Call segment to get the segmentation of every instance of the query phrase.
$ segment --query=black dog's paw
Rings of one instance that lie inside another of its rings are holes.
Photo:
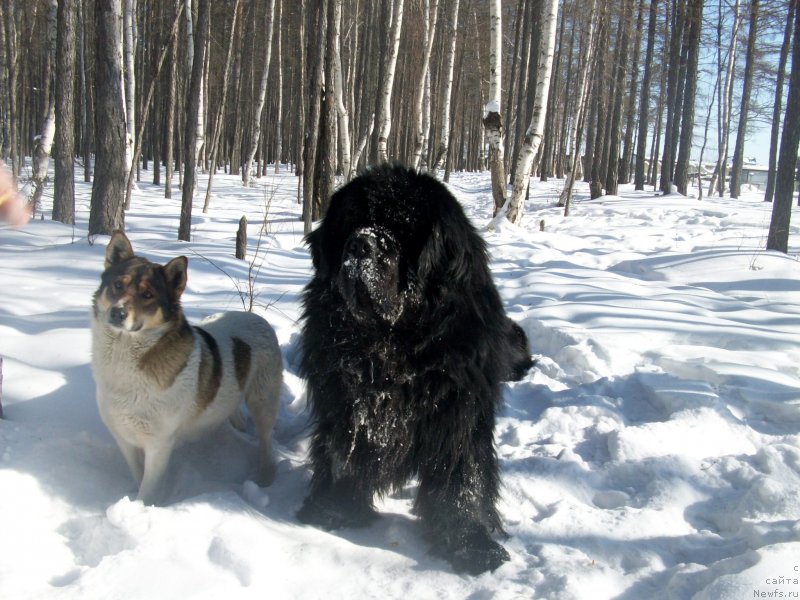
[[[476,575],[495,570],[510,559],[510,555],[505,548],[492,539],[487,530],[481,526],[476,528],[461,535],[451,537],[443,543],[434,546],[433,552],[448,560],[455,571]]]
[[[315,526],[328,531],[343,528],[358,528],[367,527],[378,518],[378,514],[371,506],[345,507],[333,502],[309,496],[297,514],[297,519],[303,523]]]

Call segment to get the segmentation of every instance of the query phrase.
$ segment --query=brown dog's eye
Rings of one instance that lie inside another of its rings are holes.
[[[148,289],[146,289],[141,293],[141,297],[146,300],[153,299],[154,295],[152,291]]]
[[[113,282],[113,286],[114,290],[119,291],[123,290],[124,286],[124,285],[121,280],[117,280]]]

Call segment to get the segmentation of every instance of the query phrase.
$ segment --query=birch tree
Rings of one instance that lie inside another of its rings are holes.
[[[125,153],[126,169],[130,170],[132,163],[136,162],[137,158],[134,154],[134,138],[136,130],[136,89],[135,64],[136,25],[135,21],[136,9],[136,0],[124,0],[123,25],[124,86],[125,115],[126,131],[126,148]]]
[[[209,171],[206,191],[203,209],[203,213],[207,213],[209,208],[214,173],[216,172],[218,148],[222,127],[222,123],[227,102],[228,88],[228,80],[232,62],[234,42],[236,39],[236,30],[237,22],[239,17],[241,0],[235,0],[232,12],[232,18],[231,22],[225,66],[222,82],[222,97],[218,108],[213,130],[211,146],[211,165]],[[245,172],[249,172],[249,165],[246,165]]]
[[[718,87],[718,160],[709,187],[709,196],[718,181],[717,190],[720,197],[724,194],[727,165],[728,143],[731,115],[733,88],[733,80],[736,58],[738,30],[740,25],[739,0],[735,0],[733,19],[733,26],[726,61],[722,60],[722,33],[723,21],[721,4],[719,11],[717,48],[718,52],[718,77],[722,77],[723,69],[725,72],[724,83]]]
[[[453,85],[459,9],[459,0],[452,0],[452,12],[448,31],[449,39],[448,51],[445,63],[446,67],[444,78],[444,88],[441,113],[439,145],[433,163],[433,170],[437,171],[442,168],[448,153],[450,133],[450,123],[451,101]]]
[[[34,149],[32,158],[33,192],[29,201],[33,213],[38,210],[44,190],[45,183],[48,177],[48,170],[56,126],[55,116],[54,71],[54,63],[56,59],[57,15],[57,0],[48,0],[47,29],[47,48],[45,66],[45,74],[44,97],[46,101],[46,106],[42,121],[42,128],[39,134],[34,138]]]
[[[345,182],[352,178],[351,155],[350,119],[344,99],[345,91],[342,63],[341,40],[342,0],[334,0],[333,21],[331,25],[332,38],[329,43],[333,54],[332,58],[334,72],[333,76],[334,86],[333,93],[338,123],[339,147],[342,158],[341,164]]]
[[[197,28],[194,36],[193,59],[189,89],[189,99],[185,124],[183,160],[184,160],[184,175],[178,239],[184,241],[191,241],[191,225],[192,207],[196,176],[197,152],[197,129],[198,117],[201,107],[201,92],[203,80],[204,62],[210,5],[210,0],[198,0],[198,7]]]
[[[411,163],[415,169],[419,169],[422,161],[422,157],[427,143],[427,137],[430,124],[430,89],[429,85],[430,61],[438,19],[439,9],[439,0],[425,0],[423,8],[423,23],[425,48],[421,71],[415,95],[414,114],[416,126],[414,151]]]
[[[393,0],[391,13],[392,17],[389,38],[389,45],[384,62],[384,75],[379,92],[377,116],[378,130],[378,157],[381,162],[388,162],[388,139],[391,129],[391,100],[394,83],[403,17],[404,7],[404,0]]]
[[[271,60],[272,43],[274,28],[275,0],[270,0],[265,16],[264,29],[266,35],[264,53],[264,68],[260,82],[259,90],[251,122],[251,142],[243,164],[242,175],[243,185],[247,188],[250,184],[250,179],[252,163],[258,148],[259,141],[261,134],[262,111],[265,103]]]
[[[505,191],[506,187],[503,138],[504,131],[501,110],[502,74],[502,0],[489,0],[490,24],[489,71],[489,92],[487,101],[484,111],[483,122],[486,138],[490,148],[489,163],[492,185],[492,193],[495,215],[504,206],[506,199]]]
[[[558,10],[558,0],[547,0],[542,3],[541,40],[538,57],[538,74],[533,112],[531,121],[524,138],[517,161],[511,196],[502,211],[511,223],[520,224],[523,212],[523,203],[529,182],[532,165],[542,139],[550,80],[552,71]]]
[[[758,27],[759,7],[759,0],[751,0],[750,7],[750,20],[745,62],[745,69],[743,86],[735,146],[732,162],[730,184],[730,194],[732,198],[738,198],[741,190],[741,174],[744,156],[744,145],[746,137],[754,70],[756,39]]]
[[[589,94],[589,75],[595,51],[594,32],[596,20],[595,15],[596,0],[591,0],[588,10],[584,15],[584,23],[581,35],[581,47],[583,54],[580,67],[578,93],[576,108],[575,123],[569,145],[570,165],[559,200],[558,206],[565,207],[564,215],[569,217],[572,193],[580,162],[580,142],[583,132],[584,121]]]

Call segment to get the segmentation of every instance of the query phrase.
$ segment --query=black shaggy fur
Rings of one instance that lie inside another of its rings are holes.
[[[456,570],[475,574],[496,568],[510,557],[490,534],[503,531],[497,509],[499,473],[493,435],[501,381],[521,377],[532,363],[524,331],[506,317],[488,267],[485,245],[452,195],[434,178],[400,167],[384,166],[366,172],[335,193],[322,223],[308,238],[316,271],[304,295],[302,373],[307,379],[314,425],[309,461],[313,470],[310,493],[298,514],[299,520],[329,529],[368,524],[375,516],[373,497],[401,487],[414,475],[420,478],[415,510],[423,522],[434,552],[450,561]]]

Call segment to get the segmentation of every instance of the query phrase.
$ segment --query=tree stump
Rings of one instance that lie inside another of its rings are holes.
[[[247,220],[245,216],[240,218],[238,230],[236,236],[236,248],[235,255],[237,259],[243,260],[246,258],[247,238]]]

